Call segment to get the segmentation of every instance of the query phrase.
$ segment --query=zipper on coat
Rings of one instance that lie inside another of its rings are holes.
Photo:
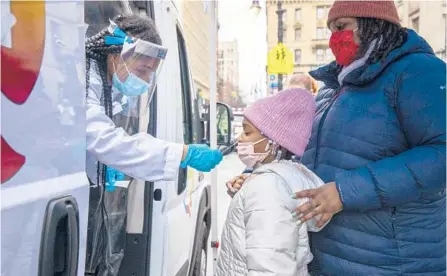
[[[392,207],[391,210],[392,221],[391,224],[393,232],[393,236],[395,239],[396,235],[395,230],[396,212],[396,207]]]
[[[394,224],[396,217],[396,207],[393,207],[392,210],[392,218]]]

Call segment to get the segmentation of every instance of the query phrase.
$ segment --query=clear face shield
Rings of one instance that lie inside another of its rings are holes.
[[[114,36],[105,37],[112,45],[114,39],[124,39],[123,48],[118,61],[113,64],[115,71],[112,78],[112,86],[114,90],[114,94],[120,94],[121,98],[120,100],[122,108],[122,115],[130,117],[138,117],[146,114],[154,93],[158,76],[163,64],[164,59],[167,53],[167,49],[159,45],[136,38],[127,37],[112,21],[109,30]],[[126,37],[122,38],[123,34]]]

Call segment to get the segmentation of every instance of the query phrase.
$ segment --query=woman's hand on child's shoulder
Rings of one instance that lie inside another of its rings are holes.
[[[229,181],[226,184],[228,190],[227,191],[228,195],[231,197],[233,197],[240,189],[249,176],[248,174],[242,174],[233,178]]]

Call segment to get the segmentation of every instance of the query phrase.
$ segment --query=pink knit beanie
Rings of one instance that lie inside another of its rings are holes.
[[[300,157],[307,146],[311,133],[313,119],[316,107],[314,98],[308,90],[299,88],[292,88],[283,90],[276,94],[259,100],[245,110],[244,115],[247,119],[267,137],[296,155]]]

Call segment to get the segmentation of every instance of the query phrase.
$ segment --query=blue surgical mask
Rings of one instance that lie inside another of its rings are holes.
[[[112,84],[118,91],[124,95],[129,96],[138,96],[148,91],[150,84],[138,77],[132,73],[130,73],[124,82],[121,81],[116,74],[117,73],[114,73],[112,79]]]

